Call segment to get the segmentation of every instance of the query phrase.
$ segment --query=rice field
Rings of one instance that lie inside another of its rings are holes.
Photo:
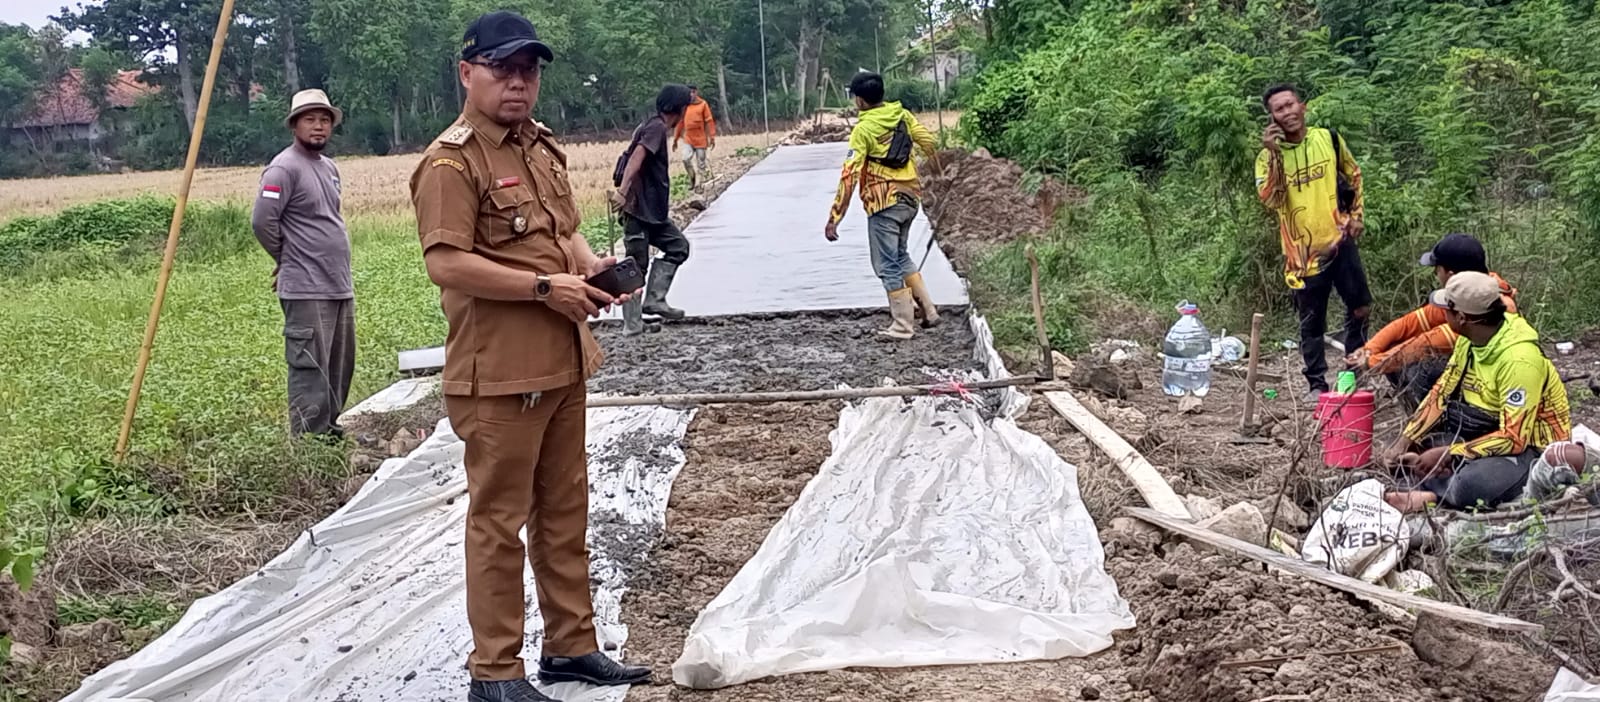
[[[15,216],[53,213],[74,204],[146,194],[171,195],[177,191],[182,172],[170,171],[103,174],[20,180],[0,180],[0,222]],[[337,161],[343,185],[343,208],[346,219],[371,214],[384,215],[410,211],[409,179],[419,154],[338,158],[336,139],[328,153]],[[613,163],[627,143],[619,141],[568,144],[569,172],[582,212],[597,212],[605,207],[605,191],[610,188]],[[260,166],[197,169],[192,186],[190,199],[246,203],[254,196],[261,170]],[[765,147],[783,138],[781,133],[720,135],[713,158],[730,158],[742,147]]]

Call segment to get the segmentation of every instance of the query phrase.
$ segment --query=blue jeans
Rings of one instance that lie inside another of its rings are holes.
[[[906,288],[905,277],[918,271],[908,251],[908,242],[911,225],[918,212],[918,206],[915,200],[903,197],[895,204],[868,217],[868,235],[871,260],[875,273],[889,292]]]

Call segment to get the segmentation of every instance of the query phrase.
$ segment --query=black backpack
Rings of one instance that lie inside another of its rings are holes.
[[[619,157],[614,167],[613,180],[614,187],[620,188],[623,180],[627,165],[631,158],[631,155],[639,143],[639,134],[643,125],[639,126],[635,130],[631,137],[628,145]]]
[[[903,117],[895,128],[890,141],[887,152],[883,157],[869,157],[870,161],[878,163],[892,169],[898,169],[903,168],[910,162],[914,145]]]
[[[1329,128],[1333,146],[1336,183],[1337,206],[1339,211],[1347,214],[1351,212],[1354,205],[1355,193],[1354,187],[1347,180],[1339,167],[1342,160],[1341,138],[1337,130]]]

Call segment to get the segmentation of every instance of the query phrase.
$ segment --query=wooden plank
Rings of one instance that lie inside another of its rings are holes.
[[[1070,392],[1048,392],[1043,395],[1048,403],[1112,460],[1129,479],[1151,507],[1160,513],[1184,519],[1191,517],[1187,507],[1155,468],[1135,449],[1113,430],[1089,411]]]
[[[1393,590],[1330,571],[1318,565],[1294,558],[1200,527],[1186,519],[1176,519],[1146,508],[1126,508],[1130,515],[1175,533],[1211,546],[1221,551],[1256,560],[1283,571],[1354,595],[1432,614],[1457,621],[1505,631],[1532,633],[1544,630],[1541,625],[1463,607]]]

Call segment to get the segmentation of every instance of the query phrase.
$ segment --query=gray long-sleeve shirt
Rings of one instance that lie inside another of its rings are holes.
[[[287,300],[337,300],[353,298],[350,240],[340,212],[340,183],[338,171],[332,159],[291,146],[277,155],[263,172],[252,214],[252,226],[257,239],[279,266],[277,290],[280,298]]]

